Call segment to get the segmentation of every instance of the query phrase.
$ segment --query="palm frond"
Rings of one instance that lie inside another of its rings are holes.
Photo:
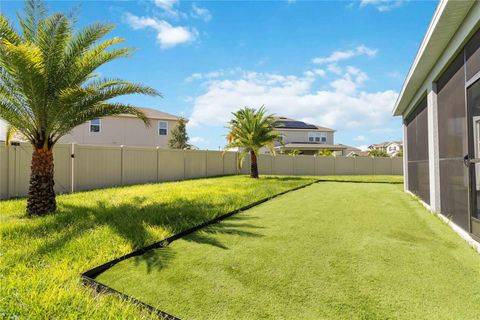
[[[24,17],[19,17],[19,23],[23,34],[17,34],[13,26],[4,16],[0,14],[0,116],[36,146],[53,146],[61,136],[69,132],[75,127],[93,118],[122,114],[133,114],[148,124],[148,119],[135,106],[110,101],[123,95],[140,94],[158,96],[158,92],[150,87],[118,79],[96,79],[95,71],[103,65],[117,58],[131,56],[133,48],[111,48],[125,41],[116,37],[100,42],[102,38],[113,29],[113,25],[95,24],[74,32],[74,19],[61,13],[46,16],[46,10],[41,0],[31,0],[26,4]]]

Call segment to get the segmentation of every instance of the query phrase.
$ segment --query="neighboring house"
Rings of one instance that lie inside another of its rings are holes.
[[[344,155],[347,146],[334,144],[334,134],[335,130],[284,117],[278,117],[273,124],[276,132],[280,133],[282,137],[283,145],[277,144],[275,148],[280,153],[286,153],[293,150],[299,150],[302,154],[309,155],[315,154],[321,150],[329,150],[333,151],[338,155]],[[261,150],[261,153],[269,153],[268,150]]]
[[[398,97],[393,112],[395,116],[402,116],[403,120],[405,152],[404,159],[405,189],[417,195],[431,211],[442,214],[465,239],[480,241],[480,23],[480,2],[471,0],[457,1],[441,0],[425,35]]]
[[[369,146],[369,150],[379,150],[384,151],[391,157],[393,157],[403,150],[403,145],[401,141],[388,141],[378,144],[373,144]]]
[[[359,156],[364,157],[370,156],[368,154],[368,151],[362,151],[361,149],[349,146],[346,146],[347,148],[344,153],[345,156],[351,157],[355,157]]]
[[[72,143],[94,145],[102,145],[107,146],[112,145],[117,146],[121,145],[134,146],[142,146],[168,148],[168,142],[171,130],[178,124],[179,117],[150,108],[138,108],[146,114],[150,121],[150,126],[146,127],[143,121],[134,116],[125,114],[125,115],[112,116],[98,119],[94,119],[75,128],[71,133],[66,135],[59,140],[60,143]]]
[[[4,142],[6,140],[7,124],[6,122],[0,119],[0,142]]]

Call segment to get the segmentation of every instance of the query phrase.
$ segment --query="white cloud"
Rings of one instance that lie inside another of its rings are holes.
[[[194,41],[198,37],[198,32],[194,29],[182,26],[172,26],[169,22],[150,17],[139,17],[129,13],[128,12],[125,16],[127,22],[132,28],[136,30],[148,28],[154,29],[157,33],[157,39],[161,47],[165,49],[173,47],[177,45]]]
[[[360,3],[360,7],[371,6],[375,7],[379,12],[385,12],[399,7],[403,5],[406,1],[407,0],[361,0]]]
[[[363,135],[359,135],[356,137],[352,139],[355,141],[365,141],[366,139],[367,138]]]
[[[359,150],[365,151],[369,150],[368,145],[362,145],[355,147],[359,149],[361,149]]]
[[[231,76],[244,72],[241,68],[233,68],[231,69],[221,69],[208,72],[204,73],[199,73],[199,72],[191,74],[191,75],[186,78],[185,79],[186,82],[189,82],[201,80],[209,80],[222,77],[223,76]]]
[[[192,17],[201,19],[205,21],[206,22],[210,21],[212,18],[212,17],[208,9],[200,7],[195,3],[193,3],[192,6],[192,11],[191,13]]]
[[[330,82],[330,89],[315,91],[312,84],[317,80],[307,75],[300,77],[289,75],[249,72],[244,73],[235,79],[218,79],[209,81],[205,93],[195,98],[193,104],[193,109],[190,119],[190,125],[195,126],[201,125],[222,126],[226,124],[231,117],[231,112],[235,111],[244,106],[258,107],[265,104],[269,112],[339,129],[352,128],[370,128],[382,127],[391,117],[390,111],[396,100],[397,92],[390,90],[371,93],[360,89],[368,77],[365,73],[355,67],[347,67],[343,75]]]
[[[363,55],[370,57],[374,57],[378,50],[369,48],[363,45],[361,45],[351,50],[339,51],[334,52],[330,55],[326,57],[317,57],[312,60],[313,63],[318,64],[325,64],[327,63],[332,65],[340,61]]]
[[[181,16],[185,16],[180,11],[176,9],[176,5],[177,5],[179,1],[177,0],[154,0],[154,4],[158,7],[162,9],[165,16],[172,18],[177,18]]]

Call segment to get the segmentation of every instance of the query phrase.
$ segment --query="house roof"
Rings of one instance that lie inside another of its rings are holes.
[[[358,148],[346,145],[340,144],[338,144],[338,146],[342,146],[346,147],[346,150],[349,151],[361,152],[362,150]]]
[[[403,144],[402,141],[387,141],[377,144],[373,144],[368,147],[387,147],[388,145],[396,143],[397,144],[401,145]]]
[[[475,1],[476,0],[451,1],[453,0],[440,0],[431,22],[421,44],[398,97],[393,110],[393,114],[397,116],[404,113],[423,84],[440,57],[441,57],[455,33],[465,18]]]
[[[273,122],[273,126],[279,129],[302,130],[314,130],[325,131],[334,132],[335,130],[325,127],[323,127],[301,121],[288,118],[284,117],[279,117]]]
[[[323,144],[318,143],[298,142],[292,142],[286,144],[282,146],[277,146],[276,148],[280,149],[291,150],[295,149],[304,150],[343,150],[347,149],[347,146],[343,145],[339,145]]]
[[[172,120],[179,120],[180,117],[155,109],[151,108],[137,107],[137,109],[138,109],[144,113],[149,119],[153,119]],[[123,116],[130,116],[132,115],[125,114],[120,115]]]

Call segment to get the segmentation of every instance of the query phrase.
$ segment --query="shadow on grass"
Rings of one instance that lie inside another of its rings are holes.
[[[232,216],[226,220],[209,226],[201,230],[200,230],[181,238],[185,241],[208,245],[215,247],[222,250],[227,250],[230,248],[218,239],[220,234],[227,235],[233,235],[245,237],[263,237],[263,235],[255,232],[253,230],[263,229],[264,227],[253,225],[255,224],[243,222],[246,220],[256,219],[256,217],[238,216]],[[146,264],[148,274],[155,269],[160,270],[168,265],[169,262],[175,258],[175,250],[169,246],[152,250],[144,254],[133,258],[136,265]]]
[[[165,232],[165,237],[182,231],[210,220],[220,215],[237,208],[234,202],[227,205],[204,199],[194,199],[176,198],[175,201],[154,203],[148,203],[146,197],[138,196],[131,199],[128,204],[113,205],[103,200],[88,205],[61,203],[59,212],[50,216],[32,219],[35,223],[16,227],[14,231],[26,234],[32,239],[42,239],[41,244],[34,250],[19,258],[28,260],[33,263],[42,261],[42,255],[54,255],[58,252],[64,250],[67,245],[90,232],[100,229],[105,226],[111,229],[114,233],[127,241],[134,250],[162,240],[157,233],[151,231]],[[262,236],[252,231],[261,228],[245,221],[246,217],[233,216],[226,222],[213,225],[189,236],[184,240],[210,245],[224,249],[229,249],[214,236],[217,234],[231,234],[252,237]],[[93,241],[88,243],[93,256],[99,247]],[[162,267],[160,260],[149,263]],[[169,256],[166,252],[161,261],[169,260]],[[102,243],[100,247],[106,244]]]

